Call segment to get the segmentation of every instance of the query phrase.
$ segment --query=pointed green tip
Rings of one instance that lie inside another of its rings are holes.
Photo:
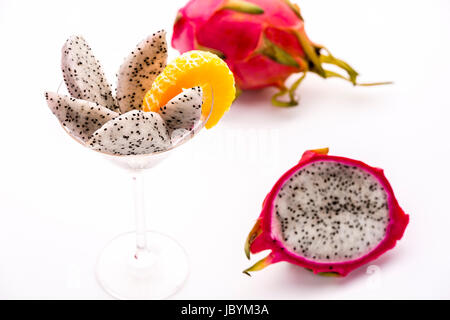
[[[243,273],[250,277],[251,277],[251,275],[247,270],[249,269],[247,269],[243,271]]]
[[[304,20],[300,12],[300,10],[297,4],[293,4],[290,0],[284,0],[284,1],[294,13],[300,20],[304,21]]]
[[[246,242],[244,250],[245,250],[245,254],[248,260],[249,259],[250,261],[250,246],[248,242]]]
[[[295,68],[299,68],[300,67],[297,61],[290,54],[280,47],[268,39],[269,38],[264,37],[264,45],[262,49],[261,48],[260,53],[266,56],[272,60],[280,64],[290,66]]]
[[[357,83],[354,85],[361,86],[373,86],[386,85],[390,85],[395,83],[392,81],[388,81],[386,82],[381,82],[365,83]]]
[[[178,12],[175,19],[174,24],[175,24],[183,17],[181,13],[179,12]]]
[[[273,253],[270,253],[268,256],[260,260],[253,265],[247,269],[242,272],[250,276],[250,272],[258,271],[263,269],[272,263],[273,259]]]
[[[239,12],[251,14],[263,14],[264,10],[260,7],[250,2],[241,0],[231,0],[227,2],[226,3],[222,8]]]
[[[321,148],[309,150],[315,153],[323,155],[327,155],[329,151],[329,148],[327,147],[323,147],[325,148]]]
[[[262,233],[261,225],[261,221],[262,220],[258,219],[250,232],[247,237],[244,248],[245,254],[248,259],[250,259],[250,253],[251,255],[250,248],[250,247],[255,239]]]

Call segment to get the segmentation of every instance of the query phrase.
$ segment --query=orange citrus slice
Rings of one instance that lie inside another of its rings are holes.
[[[208,129],[215,125],[229,108],[233,101],[236,93],[235,86],[234,77],[227,65],[223,60],[213,53],[205,51],[193,50],[185,53],[179,56],[166,66],[162,73],[155,79],[150,90],[146,94],[143,101],[143,111],[158,111],[160,107],[166,105],[168,101],[186,89],[200,85],[203,89],[203,96],[202,115],[206,117],[212,112],[205,126]]]

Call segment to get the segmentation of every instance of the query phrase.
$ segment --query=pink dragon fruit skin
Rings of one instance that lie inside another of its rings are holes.
[[[305,152],[299,163],[288,171],[279,179],[265,199],[263,203],[262,211],[255,225],[251,231],[246,241],[245,250],[247,257],[250,258],[250,253],[257,253],[266,250],[271,250],[271,253],[265,258],[259,261],[251,267],[243,272],[249,275],[249,272],[260,270],[271,264],[284,261],[303,267],[317,274],[328,275],[346,276],[351,271],[375,259],[388,250],[392,249],[401,238],[409,221],[409,217],[400,207],[395,197],[392,189],[388,181],[384,175],[382,169],[371,167],[361,161],[340,157],[327,155],[328,148],[323,149],[311,150]],[[387,193],[387,200],[389,211],[389,222],[386,228],[384,237],[377,245],[365,255],[355,259],[350,259],[346,261],[322,262],[313,261],[288,249],[274,231],[274,202],[280,192],[280,188],[302,168],[312,163],[316,163],[322,161],[333,161],[350,166],[354,166],[370,174],[376,178]]]
[[[337,77],[347,80],[356,85],[356,79],[359,74],[343,61],[332,56],[324,47],[312,43],[307,36],[304,29],[304,23],[298,6],[287,0],[190,0],[185,7],[179,10],[173,29],[172,46],[182,53],[191,50],[198,49],[209,50],[220,55],[227,63],[234,74],[238,88],[242,90],[256,89],[272,86],[279,88],[280,92],[272,100],[276,106],[293,106],[298,104],[293,93],[308,71],[316,73],[324,78]],[[286,79],[294,73],[303,73],[303,76],[288,89],[285,85]],[[344,69],[346,76],[324,69],[324,64],[332,64]],[[278,96],[289,93],[290,102],[279,101]]]

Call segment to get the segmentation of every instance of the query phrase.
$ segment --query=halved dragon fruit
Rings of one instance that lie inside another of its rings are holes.
[[[245,251],[249,259],[251,254],[269,249],[272,253],[243,272],[256,271],[276,262],[285,261],[304,267],[316,273],[327,275],[338,275],[345,276],[353,270],[375,259],[388,250],[393,248],[398,240],[402,237],[410,218],[400,207],[382,169],[372,167],[360,161],[342,157],[327,155],[329,148],[306,151],[298,164],[284,174],[275,185],[264,201],[262,211],[246,242]]]

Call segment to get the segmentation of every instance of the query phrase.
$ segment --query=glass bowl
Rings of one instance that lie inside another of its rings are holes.
[[[156,231],[146,230],[146,213],[144,209],[144,178],[143,173],[147,170],[153,168],[178,148],[198,134],[203,129],[211,114],[213,107],[213,101],[208,116],[202,116],[191,131],[180,137],[165,151],[142,155],[114,155],[98,151],[92,150],[132,176],[134,199],[135,230],[119,234],[107,243],[98,256],[95,273],[98,281],[102,288],[113,297],[120,299],[164,299],[176,293],[183,285],[189,274],[189,266],[187,254],[183,248],[176,240],[169,236]],[[62,126],[69,135],[77,142],[89,148],[83,141],[72,135],[66,127]],[[69,95],[62,81],[57,91],[58,93]]]

